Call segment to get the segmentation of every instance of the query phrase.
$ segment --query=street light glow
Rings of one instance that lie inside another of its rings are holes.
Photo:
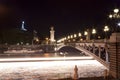
[[[118,26],[120,26],[120,22],[119,21]]]
[[[108,26],[105,26],[104,29],[105,32],[109,31],[109,30]]]
[[[74,38],[78,37],[76,36],[78,35],[74,34]]]
[[[120,19],[120,15],[119,10],[118,8],[115,8],[111,14],[110,13],[109,18],[114,19],[115,19],[116,28],[115,26],[114,31],[117,32],[119,31],[120,23],[118,23],[119,19]],[[105,32],[110,30],[108,29],[110,28],[105,27],[107,28],[104,28],[104,30]]]
[[[24,24],[24,21],[21,22]]]
[[[86,31],[85,30],[84,35],[88,35],[88,32]]]
[[[39,39],[37,37],[36,41],[39,42]]]
[[[78,33],[78,36],[81,37],[82,36],[81,33]]]
[[[92,34],[96,34],[96,30],[94,28],[92,31]]]
[[[71,35],[71,38],[73,38],[73,35]]]
[[[70,36],[68,36],[68,39],[70,39]]]
[[[110,14],[109,17],[110,18],[115,18],[113,19],[118,18],[120,18],[119,9],[118,10],[117,8],[112,11],[114,12]]]
[[[109,16],[109,18],[112,18],[113,17],[111,13]]]
[[[68,39],[66,38],[65,36],[64,40]]]
[[[114,13],[118,13],[119,11],[120,10],[116,8],[115,10],[114,8]]]

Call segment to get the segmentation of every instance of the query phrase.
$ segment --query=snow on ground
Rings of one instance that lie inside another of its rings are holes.
[[[103,72],[106,68],[101,64],[98,61],[94,60],[78,60],[74,61],[49,61],[33,62],[12,62],[6,63],[8,62],[2,63],[0,63],[0,80],[44,80],[56,78],[60,78],[71,77],[69,76],[73,77],[74,71],[74,66],[77,65],[78,69],[78,73],[79,77],[101,76],[103,76]]]

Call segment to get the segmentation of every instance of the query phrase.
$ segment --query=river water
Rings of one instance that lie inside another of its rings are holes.
[[[72,77],[73,79],[74,71],[74,67],[76,64],[78,68],[78,72],[79,78],[82,77],[90,77],[99,76],[103,76],[103,71],[107,68],[105,67],[97,61],[95,60],[68,60],[70,61],[64,60],[66,61],[45,61],[29,62],[1,62],[0,65],[0,80],[41,80],[54,79],[63,78]]]

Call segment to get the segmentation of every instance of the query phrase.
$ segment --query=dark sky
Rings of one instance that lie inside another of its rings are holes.
[[[0,25],[1,29],[20,28],[22,20],[26,21],[25,22],[25,26],[28,30],[32,31],[34,28],[38,33],[38,35],[46,37],[48,36],[49,38],[49,31],[51,26],[54,26],[57,39],[58,38],[59,38],[68,34],[69,34],[85,30],[87,28],[93,28],[93,26],[97,29],[102,29],[103,27],[107,22],[108,16],[109,14],[112,10],[113,9],[117,7],[120,8],[120,0],[0,0]]]

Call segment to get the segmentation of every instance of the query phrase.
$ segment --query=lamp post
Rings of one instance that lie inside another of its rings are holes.
[[[78,36],[80,37],[79,39],[81,42],[81,37],[82,35],[79,31]]]
[[[78,35],[74,34],[74,38],[78,37],[76,36]]]
[[[93,39],[93,43],[95,39],[96,29],[92,29]]]
[[[70,36],[66,37],[69,39],[70,39]]]
[[[70,36],[67,37],[68,41],[69,43],[70,41]]]
[[[74,36],[73,42],[74,41],[75,43],[77,36],[77,34],[72,35]]]
[[[88,34],[86,30],[84,33],[84,35],[87,35]]]
[[[86,41],[87,39],[88,32],[86,31],[84,31],[84,35],[86,36]]]
[[[104,27],[105,37],[105,43],[107,39],[107,32],[109,31],[109,27],[107,26]]]
[[[72,40],[73,36],[73,35],[71,35],[70,37]]]
[[[72,42],[73,40],[73,35],[70,35],[70,38]]]
[[[78,36],[81,37],[83,35],[80,33],[78,33]]]
[[[93,47],[93,53],[95,53],[95,44],[94,46],[95,39],[96,29],[92,29],[93,39],[93,45],[92,43]]]
[[[115,28],[114,29],[115,32],[119,32],[119,29],[120,23],[118,22],[120,18],[119,8],[118,10],[117,8],[113,10],[113,11],[109,16],[110,19],[114,19],[116,24],[117,24]]]

